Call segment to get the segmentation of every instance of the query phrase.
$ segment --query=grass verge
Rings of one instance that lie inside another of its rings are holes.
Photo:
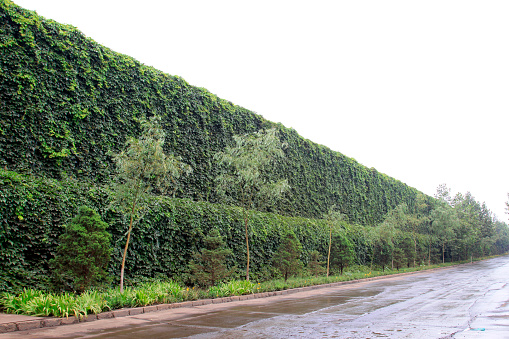
[[[206,298],[216,298],[257,293],[277,291],[309,286],[362,279],[379,276],[418,271],[461,264],[466,262],[456,262],[396,270],[372,270],[368,267],[362,266],[353,266],[346,270],[343,275],[294,277],[287,280],[277,279],[258,283],[242,280],[237,280],[213,286],[206,290],[181,286],[177,283],[172,281],[159,281],[143,283],[135,287],[127,287],[122,294],[117,287],[102,291],[88,291],[80,295],[71,293],[51,293],[30,289],[25,289],[19,294],[3,293],[0,297],[0,309],[6,313],[40,316],[66,317],[73,316],[80,318],[89,314],[97,314],[105,311],[128,307],[136,307]]]

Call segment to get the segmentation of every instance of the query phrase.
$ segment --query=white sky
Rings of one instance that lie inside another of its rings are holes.
[[[193,85],[205,88],[222,98],[258,113],[267,119],[293,128],[304,137],[355,159],[367,167],[372,167],[430,195],[434,194],[439,184],[445,183],[455,192],[471,192],[478,201],[483,202],[502,220],[507,222],[505,207],[509,185],[507,141],[509,100],[509,1],[428,0],[424,1],[351,1],[205,0],[135,0],[13,0],[16,4],[62,23],[71,24],[99,43],[172,75],[179,75]]]

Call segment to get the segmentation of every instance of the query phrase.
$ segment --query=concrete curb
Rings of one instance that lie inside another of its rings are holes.
[[[204,299],[168,304],[162,304],[133,308],[125,308],[89,315],[80,319],[74,316],[65,318],[45,317],[37,317],[37,319],[29,320],[6,322],[0,323],[0,333],[29,330],[33,329],[58,326],[74,324],[81,322],[89,322],[104,319],[117,318],[177,308],[187,308],[210,304],[215,304],[246,300],[260,298],[265,298],[282,295],[292,294],[305,291],[357,283],[361,282],[377,280],[413,274],[430,272],[459,266],[463,264],[416,271],[392,274],[354,280],[302,287],[279,291],[255,293],[247,295],[226,297],[211,299]]]

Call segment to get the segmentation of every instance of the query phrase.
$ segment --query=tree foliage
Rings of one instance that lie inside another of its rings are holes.
[[[227,200],[243,209],[247,260],[246,261],[246,280],[249,280],[250,253],[249,244],[249,231],[248,226],[249,214],[248,210],[271,204],[289,190],[288,180],[284,179],[273,181],[268,180],[268,174],[271,170],[270,166],[276,159],[284,157],[283,148],[287,146],[279,140],[276,129],[261,130],[251,134],[234,136],[235,145],[227,147],[225,151],[216,153],[214,157],[219,165],[223,170],[216,178],[216,188],[218,193]]]
[[[52,179],[20,174],[0,168],[0,259],[0,291],[18,292],[24,288],[52,289],[47,277],[52,274],[47,261],[55,256],[59,236],[63,233],[65,224],[69,224],[66,217],[74,215],[81,205],[86,205],[98,211],[109,225],[108,229],[112,236],[112,254],[108,271],[117,277],[124,250],[118,244],[125,243],[127,227],[123,215],[107,208],[107,192],[104,187],[71,179],[59,181]],[[214,228],[218,229],[233,252],[227,260],[228,267],[244,267],[246,255],[245,248],[245,235],[242,227],[243,219],[242,209],[238,207],[176,198],[164,197],[160,203],[150,208],[134,230],[126,260],[126,281],[131,284],[151,278],[179,278],[186,272],[193,253],[200,250],[204,235]],[[322,258],[327,258],[329,234],[329,225],[326,220],[284,216],[273,213],[250,211],[250,240],[252,244],[251,263],[253,278],[262,279],[266,267],[273,264],[271,260],[287,230],[292,230],[298,237],[303,247],[302,260],[308,262],[309,254],[316,249]],[[411,210],[406,212],[408,224],[404,225],[395,242],[396,248],[404,248],[407,259],[413,265],[413,253],[417,265],[428,264],[427,229],[414,221],[420,219]],[[374,242],[377,228],[373,226],[342,222],[342,226],[355,249],[355,264],[368,265],[375,259],[373,263],[379,265]],[[468,233],[462,233],[460,226],[455,231],[455,238],[445,246],[445,262],[470,259],[470,252],[475,257],[482,255],[480,246],[468,247]],[[509,237],[507,224],[495,219],[495,232],[485,251],[490,254],[501,254],[509,251]],[[432,242],[431,261],[437,263],[442,261],[442,248],[440,243]],[[387,258],[389,266],[392,258]]]
[[[205,248],[202,248],[200,252],[196,252],[193,254],[193,258],[189,264],[189,267],[192,273],[192,278],[198,285],[206,287],[215,285],[216,283],[221,282],[226,278],[231,275],[235,268],[227,269],[226,258],[232,254],[232,250],[225,247],[225,244],[223,238],[217,229],[212,229],[204,239]]]
[[[316,250],[315,250],[310,253],[310,260],[308,263],[308,270],[310,274],[315,276],[317,277],[321,275],[326,272],[326,270],[323,266],[323,264],[320,260],[320,253]]]
[[[505,208],[507,212],[508,215],[509,213],[509,199],[507,202],[506,200],[505,206],[506,206]],[[509,198],[509,193],[507,193],[507,198]]]
[[[284,278],[286,283],[289,276],[297,274],[301,270],[303,265],[300,259],[302,251],[302,246],[299,240],[293,232],[288,232],[284,237],[278,249],[273,258],[273,263],[276,268],[280,271]]]
[[[327,222],[329,226],[329,233],[328,246],[327,259],[326,276],[328,277],[330,273],[331,247],[332,249],[332,238],[333,230],[338,230],[341,226],[341,222],[349,219],[345,214],[339,212],[336,205],[334,205],[329,208],[328,213],[323,216],[323,217]]]
[[[343,274],[344,269],[349,265],[354,262],[355,256],[353,245],[344,232],[339,232],[333,236],[331,252],[331,266],[339,268],[340,274]]]
[[[165,133],[160,126],[158,118],[154,117],[147,121],[142,121],[143,132],[140,138],[129,138],[124,151],[114,155],[114,160],[117,165],[116,183],[111,192],[112,204],[130,218],[125,247],[123,255],[120,278],[120,289],[123,293],[125,261],[132,230],[135,223],[144,216],[148,208],[159,202],[161,195],[171,188],[175,191],[177,187],[177,181],[182,174],[191,173],[191,167],[172,154],[166,155],[163,150]]]
[[[93,210],[83,205],[79,210],[77,216],[71,220],[70,224],[65,228],[65,232],[59,238],[59,242],[56,255],[52,262],[58,282],[64,284],[64,287],[81,293],[107,280],[107,269],[111,254],[110,243],[111,235],[106,231],[108,224],[101,220],[100,216]]]
[[[443,203],[439,203],[433,211],[431,216],[432,222],[432,231],[436,242],[441,246],[442,250],[442,263],[446,262],[445,261],[445,250],[447,245],[454,240],[456,236],[455,231],[459,224],[459,220],[454,210],[448,205]]]

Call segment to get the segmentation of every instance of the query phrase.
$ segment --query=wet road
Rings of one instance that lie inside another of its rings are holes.
[[[509,256],[445,269],[309,291],[275,297],[220,304],[207,305],[186,309],[176,309],[133,316],[51,328],[0,335],[0,339],[7,338],[175,338],[189,337],[197,339],[212,338],[458,338],[509,338]]]

